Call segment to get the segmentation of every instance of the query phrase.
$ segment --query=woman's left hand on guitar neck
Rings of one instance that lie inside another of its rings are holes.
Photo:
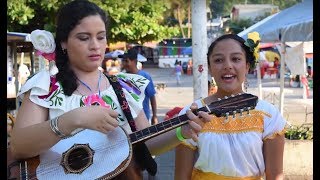
[[[182,126],[182,134],[185,139],[187,139],[191,138],[195,141],[197,142],[198,140],[198,134],[202,129],[205,123],[210,121],[212,118],[212,116],[208,114],[208,112],[199,111],[197,116],[191,111],[198,109],[197,105],[194,103],[193,103],[190,108],[190,110],[188,110],[186,114],[190,120],[187,125]]]
[[[197,116],[192,111],[198,109],[197,104],[193,103],[190,108],[190,109],[186,114],[189,119],[187,124],[181,126],[181,133],[183,137],[183,138],[187,139],[191,138],[196,141],[198,140],[198,134],[202,129],[205,123],[209,122],[211,120],[212,116],[210,116],[207,112],[199,111]],[[177,137],[176,133],[176,129],[173,129],[156,137],[150,139],[146,141],[146,145],[147,145],[149,150],[152,155],[158,155],[166,152],[174,148],[182,142]],[[136,119],[136,124],[139,130],[146,128],[149,126],[146,119],[144,122],[141,117],[144,113],[140,113]]]

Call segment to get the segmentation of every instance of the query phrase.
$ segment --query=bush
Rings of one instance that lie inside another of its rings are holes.
[[[313,124],[307,123],[309,124],[303,124],[300,126],[290,126],[285,133],[285,138],[292,140],[312,140],[313,138]]]

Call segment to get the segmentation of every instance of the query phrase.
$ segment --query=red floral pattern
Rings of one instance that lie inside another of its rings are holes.
[[[56,84],[57,82],[56,78],[53,76],[51,76],[50,79],[50,84],[49,91],[48,95],[39,96],[39,99],[45,99],[51,96],[53,92],[55,92],[58,88],[59,86]]]
[[[83,101],[83,102],[86,106],[97,105],[105,107],[109,109],[110,108],[112,107],[104,101],[101,97],[98,96],[100,95],[94,94],[93,95],[87,96]]]

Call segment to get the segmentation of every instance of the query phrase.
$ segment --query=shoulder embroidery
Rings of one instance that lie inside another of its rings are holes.
[[[136,78],[129,77],[122,74],[117,74],[118,80],[122,87],[128,91],[133,98],[137,101],[139,101],[139,95],[141,94],[141,90],[140,87],[141,87],[146,83],[147,79],[143,77],[135,79]]]
[[[236,114],[235,118],[231,117],[232,116],[228,117],[228,121],[225,121],[227,117],[219,117],[213,116],[212,120],[210,122],[206,123],[202,131],[202,132],[206,132],[227,133],[235,133],[252,131],[263,132],[264,126],[264,116],[271,117],[271,115],[265,112],[258,110],[251,110],[249,115],[248,116],[245,112],[242,117],[238,114]]]
[[[47,95],[39,96],[38,97],[39,99],[43,99],[50,102],[50,106],[61,106],[63,101],[63,97],[60,97],[60,95],[64,94],[60,84],[59,83],[54,76],[50,76],[50,82],[49,93]]]

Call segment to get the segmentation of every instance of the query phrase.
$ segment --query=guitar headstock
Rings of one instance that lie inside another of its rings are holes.
[[[243,93],[241,93],[237,95],[226,96],[226,97],[222,99],[218,99],[218,100],[213,102],[209,105],[206,106],[210,109],[211,113],[218,117],[231,115],[235,116],[235,114],[240,113],[241,116],[243,114],[242,113],[246,111],[248,112],[256,107],[258,101],[258,97],[251,94]]]

